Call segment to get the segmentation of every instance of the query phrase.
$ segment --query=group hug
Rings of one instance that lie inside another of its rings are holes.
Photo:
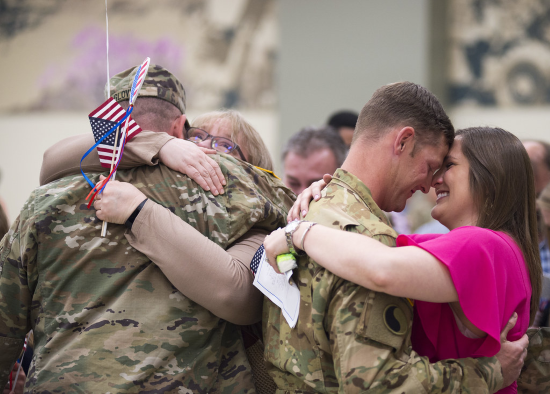
[[[441,103],[425,88],[412,82],[398,82],[379,87],[361,109],[344,164],[296,196],[274,173],[272,158],[260,135],[238,111],[222,110],[187,119],[185,89],[179,80],[162,66],[151,64],[131,115],[143,130],[127,143],[116,175],[88,207],[87,197],[91,190],[80,169],[96,184],[108,176],[95,150],[81,161],[83,155],[94,143],[94,135],[83,130],[49,148],[44,155],[39,186],[33,191],[0,245],[0,374],[4,387],[15,392],[158,393],[534,393],[550,392],[550,335],[543,329],[532,328],[543,286],[537,222],[537,197],[532,163],[521,140],[499,127],[477,127],[455,130]],[[297,261],[291,277],[301,293],[298,323],[291,328],[280,310],[255,287],[251,262],[258,249],[263,247],[268,261],[278,273],[277,255],[292,253]],[[414,192],[428,193],[433,187],[438,197],[431,216],[450,230],[447,234],[398,235],[385,212],[401,212]],[[108,93],[125,108],[137,66],[111,77]],[[29,330],[33,330],[33,361],[17,387],[10,387]],[[102,221],[108,222],[106,237],[101,237]]]

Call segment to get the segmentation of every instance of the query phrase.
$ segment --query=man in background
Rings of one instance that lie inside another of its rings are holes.
[[[347,147],[350,147],[356,125],[358,118],[358,113],[351,111],[340,111],[332,115],[327,122],[327,125],[335,129],[342,139]]]
[[[343,141],[333,129],[326,127],[308,127],[304,128],[290,138],[284,147],[282,156],[283,164],[283,181],[294,193],[299,194],[312,183],[322,178],[324,174],[333,174],[335,170],[341,166],[346,157],[347,149]]]
[[[550,182],[550,144],[546,142],[538,140],[525,140],[523,143],[526,150],[531,160],[534,172],[535,180],[535,190],[538,197],[542,191]]]

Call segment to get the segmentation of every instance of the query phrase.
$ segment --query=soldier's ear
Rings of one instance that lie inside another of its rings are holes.
[[[184,130],[186,119],[187,119],[185,114],[183,114],[179,116],[172,122],[171,128],[169,134],[177,138],[178,138],[182,139],[184,135]]]
[[[393,145],[395,155],[400,155],[404,152],[413,147],[414,143],[415,132],[414,128],[410,127],[411,126],[407,126],[400,129],[396,135],[394,142],[394,147]]]

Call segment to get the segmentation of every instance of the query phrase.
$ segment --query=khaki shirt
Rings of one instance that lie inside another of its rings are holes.
[[[29,390],[44,392],[193,392],[255,392],[239,328],[219,318],[175,289],[156,265],[128,244],[123,225],[109,224],[107,238],[100,238],[101,223],[86,206],[85,197],[91,189],[80,175],[64,177],[34,190],[0,247],[0,386],[5,384],[14,361],[19,356],[25,335],[30,329],[34,329],[35,351],[27,382]],[[227,180],[226,193],[215,197],[188,178],[161,165],[118,171],[116,179],[132,183],[152,200],[173,212],[224,249],[252,228],[270,231],[285,224],[288,205],[292,195],[280,182],[251,166],[225,155],[217,155],[217,159]],[[97,182],[99,173],[89,177]]]
[[[300,258],[293,276],[300,289],[301,299],[299,319],[295,328],[290,329],[279,308],[266,299],[264,303],[264,328],[265,354],[270,372],[278,386],[278,393],[302,392],[347,393],[369,392],[376,393],[411,393],[434,392],[448,393],[469,392],[495,392],[503,385],[500,365],[495,358],[448,360],[433,364],[411,350],[411,333],[413,310],[411,301],[370,290],[341,279],[305,256]],[[320,200],[311,204],[306,219],[330,227],[361,234],[375,239],[389,246],[394,246],[397,235],[382,212],[373,200],[369,189],[352,174],[339,169],[322,193]]]

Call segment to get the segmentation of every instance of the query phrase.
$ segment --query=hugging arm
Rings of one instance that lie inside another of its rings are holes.
[[[96,143],[91,133],[87,133],[70,137],[58,142],[46,150],[43,157],[43,161],[40,174],[40,186],[66,176],[80,173],[80,161],[85,152]],[[138,134],[126,145],[122,160],[119,168],[124,169],[144,165],[153,165],[158,164],[158,156],[161,149],[169,140],[176,138],[164,133],[158,133],[150,131],[143,131]],[[95,148],[82,162],[82,168],[84,172],[105,172],[109,170],[99,164],[99,157]]]
[[[389,247],[371,238],[348,232],[331,229],[320,225],[315,225],[309,229],[304,240],[304,249],[313,260],[338,276],[367,288],[396,296],[431,302],[444,303],[458,301],[458,296],[449,271],[442,263],[429,253],[417,247],[405,247],[395,248]],[[264,242],[269,261],[277,269],[274,263],[276,255],[288,252],[284,230],[274,231]],[[294,246],[301,247],[301,240],[307,227],[303,222],[293,234]]]
[[[500,364],[495,357],[489,358],[448,360],[432,363],[425,357],[421,357],[413,351],[405,361],[396,357],[396,351],[379,330],[369,330],[368,328],[378,316],[361,310],[369,305],[368,299],[374,292],[355,285],[346,284],[339,287],[331,301],[325,323],[330,331],[330,341],[335,371],[342,393],[359,393],[368,390],[387,393],[448,393],[495,392],[503,387],[503,377]],[[374,296],[374,303],[379,293]]]
[[[5,387],[13,367],[22,350],[26,334],[32,327],[31,317],[33,296],[38,280],[37,258],[38,252],[38,239],[34,213],[34,191],[19,215],[12,225],[9,232],[0,242],[0,313],[2,317],[0,321],[0,361],[0,387]]]
[[[242,325],[256,323],[261,318],[262,294],[252,285],[253,277],[248,265],[266,235],[266,231],[251,229],[226,250],[210,240],[190,225],[161,205],[148,200],[139,213],[126,237],[133,247],[149,257],[163,272],[176,288],[186,296],[209,310],[217,316],[233,323]],[[124,182],[113,181],[108,184],[102,196],[97,197],[94,205],[98,219],[121,224],[125,222],[135,208],[146,197],[134,186]]]
[[[179,139],[162,132],[143,131],[138,134],[126,144],[119,168],[126,169],[146,165],[155,165],[159,163],[159,159],[166,165],[176,171],[186,174],[204,189],[209,190],[215,195],[223,193],[223,186],[226,182],[218,164],[206,154],[215,154],[215,150],[199,147],[191,142]],[[68,175],[80,174],[80,161],[85,152],[95,144],[92,134],[82,134],[65,139],[48,148],[44,154],[40,177],[40,184],[42,185]],[[99,158],[96,148],[82,161],[82,171],[87,172],[105,172],[110,169],[99,165]]]

